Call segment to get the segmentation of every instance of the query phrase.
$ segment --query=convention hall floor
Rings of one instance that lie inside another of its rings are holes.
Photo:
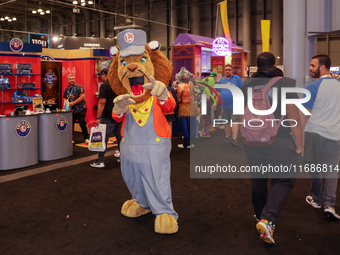
[[[251,199],[249,179],[196,179],[190,178],[189,166],[190,150],[177,148],[180,138],[174,138],[171,155],[172,167],[172,190],[174,207],[179,214],[179,232],[173,235],[160,235],[153,232],[154,216],[149,214],[136,219],[130,219],[121,215],[120,210],[125,200],[130,199],[130,195],[122,179],[119,164],[113,156],[113,148],[109,149],[105,169],[94,169],[89,165],[96,157],[96,153],[89,151],[85,148],[74,146],[74,155],[68,158],[49,162],[41,162],[36,166],[10,171],[1,171],[0,176],[0,255],[65,255],[154,254],[184,255],[229,254],[339,254],[340,222],[333,222],[326,218],[321,210],[314,209],[305,202],[305,196],[309,194],[310,179],[296,179],[296,185],[282,209],[274,237],[276,242],[274,246],[263,244],[255,228]],[[201,156],[203,160],[209,158],[212,151],[220,153],[237,164],[247,164],[242,145],[235,148],[223,143],[223,131],[219,130],[207,138],[196,139],[196,147],[191,150]],[[80,134],[76,134],[76,142],[80,140]],[[209,149],[213,145],[217,150]],[[337,209],[340,211],[339,201]]]

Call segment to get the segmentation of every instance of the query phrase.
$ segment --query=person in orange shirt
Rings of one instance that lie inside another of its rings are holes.
[[[177,101],[179,105],[179,109],[178,116],[180,121],[182,132],[184,139],[183,144],[178,144],[178,148],[191,148],[195,146],[189,141],[195,137],[195,132],[197,123],[196,122],[196,116],[199,115],[199,110],[197,104],[194,100],[194,89],[193,85],[190,80],[193,75],[183,66],[179,73],[176,74],[176,78],[179,82],[177,90]]]

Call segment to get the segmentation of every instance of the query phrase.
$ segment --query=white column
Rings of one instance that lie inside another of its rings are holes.
[[[284,71],[286,76],[296,79],[297,84],[295,85],[298,87],[304,87],[305,61],[305,37],[306,15],[306,0],[284,0],[283,4],[284,26]]]

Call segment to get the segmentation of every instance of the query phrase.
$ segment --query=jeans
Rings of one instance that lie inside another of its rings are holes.
[[[331,207],[335,207],[336,196],[338,177],[338,172],[334,171],[335,167],[339,167],[340,155],[340,141],[331,140],[320,136],[321,148],[323,152],[324,162],[327,166],[327,170],[324,174],[324,191],[322,196],[322,173],[311,173],[311,191],[314,201],[319,204],[323,204],[324,208]],[[332,171],[329,170],[332,169]]]
[[[192,116],[190,117],[180,117],[180,121],[182,132],[184,138],[184,142],[183,144],[185,148],[189,146],[191,142],[190,141],[194,139],[196,135],[196,128],[197,124],[196,120],[196,116]]]
[[[87,109],[86,108],[81,111],[77,113],[73,112],[73,135],[74,133],[74,128],[75,120],[78,119],[79,124],[81,128],[84,139],[89,139],[89,134],[87,128],[87,124],[85,120],[86,112]]]
[[[101,120],[101,124],[106,124],[106,128],[105,145],[105,149],[103,152],[99,152],[98,157],[98,162],[100,163],[105,161],[105,157],[107,146],[107,142],[108,144],[109,137],[112,133],[113,132],[117,140],[118,148],[120,151],[121,133],[122,122],[117,122],[113,120],[105,118],[102,118]]]

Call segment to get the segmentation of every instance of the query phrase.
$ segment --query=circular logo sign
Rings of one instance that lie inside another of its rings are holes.
[[[21,120],[23,121],[19,121],[16,126],[16,134],[20,137],[24,137],[28,136],[31,130],[31,126],[29,122],[25,120]]]
[[[57,78],[53,72],[51,71],[50,71],[46,73],[44,79],[43,79],[45,84],[50,88],[52,88],[52,87],[57,79]]]
[[[223,37],[218,37],[220,38],[216,38],[213,42],[213,48],[212,48],[214,53],[220,56],[226,56],[231,54],[231,45],[227,39]]]
[[[41,55],[41,60],[48,61],[55,61],[55,60],[52,56],[48,55]]]
[[[134,40],[134,36],[131,32],[127,32],[124,36],[124,40],[128,43],[132,43]]]
[[[22,40],[18,38],[14,38],[10,41],[9,46],[12,51],[18,52],[22,50],[24,45],[24,44]]]
[[[65,131],[66,127],[67,128],[68,121],[66,117],[65,116],[61,116],[57,119],[56,124],[56,126],[58,130],[59,131],[61,132]]]

